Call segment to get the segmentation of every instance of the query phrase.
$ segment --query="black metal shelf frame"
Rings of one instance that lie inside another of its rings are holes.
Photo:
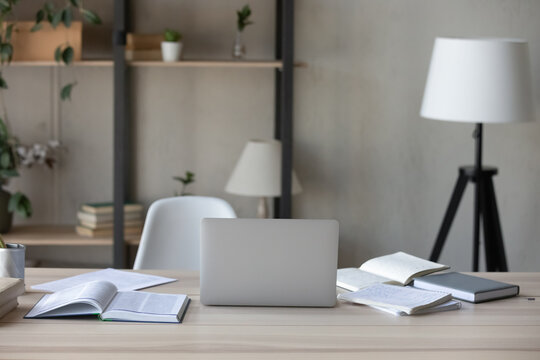
[[[129,69],[125,59],[126,34],[130,29],[129,18],[130,0],[114,0],[114,27],[113,36],[114,82],[114,228],[113,262],[114,268],[125,268],[127,263],[124,242],[124,219],[123,204],[130,200],[130,186],[129,179],[131,159],[130,155],[131,127],[129,109]],[[275,125],[274,137],[282,142],[282,165],[281,180],[282,194],[280,198],[276,198],[274,204],[274,216],[278,218],[290,218],[292,201],[291,197],[293,137],[293,84],[294,59],[294,0],[276,0],[276,25],[275,58],[283,63],[282,68],[275,70]]]

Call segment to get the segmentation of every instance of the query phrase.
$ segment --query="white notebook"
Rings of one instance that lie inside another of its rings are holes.
[[[44,295],[24,318],[39,318],[88,315],[98,315],[101,320],[154,322],[170,322],[177,323],[181,322],[190,300],[186,295],[174,294],[162,294],[138,291],[119,291],[113,283],[105,281],[94,281],[77,285],[71,288],[64,289],[54,293]]]
[[[362,264],[359,268],[346,268],[338,270],[336,285],[351,291],[355,291],[368,286],[379,283],[407,285],[411,282],[414,277],[418,277],[449,268],[448,266],[429,261],[403,252],[396,252],[396,253],[371,259]]]
[[[176,281],[176,279],[127,271],[123,271],[110,268],[95,271],[82,274],[62,279],[44,283],[32,286],[32,289],[44,291],[54,292],[92,281],[108,281],[114,284],[119,291],[125,291],[136,290],[153,286],[159,285]]]
[[[422,290],[409,287],[405,287],[383,284],[376,284],[355,292],[351,292],[338,295],[338,299],[355,303],[379,307],[383,307],[389,309],[402,312],[408,315],[414,314],[431,307],[448,302],[452,299],[451,294],[447,293]]]

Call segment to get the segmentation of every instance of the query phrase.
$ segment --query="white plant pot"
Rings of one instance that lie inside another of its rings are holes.
[[[163,41],[161,43],[162,57],[164,62],[174,62],[179,61],[181,57],[182,47],[182,43],[180,42],[171,42]]]
[[[25,246],[20,244],[6,244],[7,248],[0,248],[0,277],[7,277],[20,278],[24,279],[25,261]]]

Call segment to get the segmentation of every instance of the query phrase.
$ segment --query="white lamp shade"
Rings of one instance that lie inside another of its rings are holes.
[[[262,197],[273,197],[281,195],[281,143],[276,140],[250,140],[246,145],[224,190],[229,193],[240,195]],[[292,194],[300,193],[302,189],[294,171],[293,170],[292,177]]]
[[[535,120],[535,116],[528,46],[527,41],[516,39],[475,39],[437,38],[434,47],[421,110],[421,116],[430,119],[462,122],[483,123],[501,123],[530,121]]]

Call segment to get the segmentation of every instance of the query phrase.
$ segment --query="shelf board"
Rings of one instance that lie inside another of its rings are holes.
[[[250,61],[238,60],[185,60],[181,61],[175,62],[151,61],[127,61],[128,65],[135,67],[188,67],[221,68],[263,68],[278,69],[282,68],[282,62],[275,60],[248,60]],[[53,61],[12,61],[9,66],[20,67],[44,67],[65,66]],[[73,65],[77,67],[111,67],[114,65],[113,61],[107,60],[84,60],[73,62]],[[305,62],[296,62],[294,67],[307,67]]]
[[[131,66],[138,67],[216,67],[239,68],[282,68],[282,61],[272,61],[258,60],[254,61],[234,60],[183,60],[181,61],[174,62],[152,61],[131,61],[127,63]]]
[[[112,237],[101,237],[93,238],[80,236],[75,231],[75,226],[38,225],[35,226],[29,225],[23,226],[14,226],[9,233],[2,235],[5,241],[9,243],[18,243],[27,246],[112,246],[113,242]],[[125,244],[134,245],[139,243],[140,238],[138,236],[134,237],[126,237]]]
[[[53,61],[13,61],[7,66],[22,67],[44,67],[65,66]],[[82,61],[77,61],[73,62],[73,66],[97,67],[113,67],[113,60],[84,60]]]

